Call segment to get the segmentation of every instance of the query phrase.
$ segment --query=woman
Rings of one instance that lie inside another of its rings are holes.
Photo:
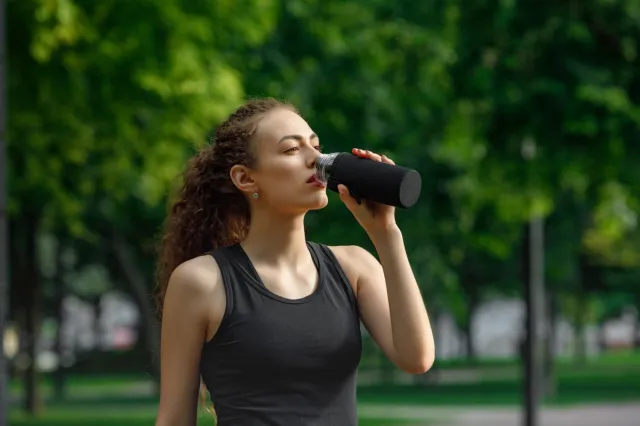
[[[381,264],[364,249],[354,246],[329,247],[306,241],[303,222],[306,212],[327,206],[326,187],[315,179],[315,162],[320,153],[319,139],[292,106],[272,99],[254,100],[236,110],[216,131],[214,143],[200,151],[188,164],[183,187],[167,221],[160,255],[159,280],[162,307],[161,392],[156,426],[195,426],[200,376],[210,393],[220,426],[267,425],[356,425],[356,372],[361,356],[360,320],[387,356],[402,370],[417,374],[427,372],[434,360],[434,343],[428,317],[391,207],[356,202],[341,185],[340,198],[368,234],[376,248]],[[354,155],[391,163],[387,157],[354,148]]]

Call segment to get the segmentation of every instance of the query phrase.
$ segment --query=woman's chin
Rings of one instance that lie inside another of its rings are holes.
[[[325,191],[320,193],[314,194],[315,195],[311,201],[310,199],[308,203],[305,203],[308,210],[319,210],[327,206],[328,204],[328,197]]]
[[[322,209],[328,205],[328,197],[326,192],[318,192],[311,195],[307,194],[306,196],[295,199],[290,198],[285,201],[284,199],[278,200],[273,200],[272,206],[283,213],[290,214],[303,214],[308,211],[318,210]]]
[[[309,210],[319,210],[324,208],[328,206],[326,205],[329,204],[329,199],[325,194],[325,196],[318,200],[314,203],[310,203]]]

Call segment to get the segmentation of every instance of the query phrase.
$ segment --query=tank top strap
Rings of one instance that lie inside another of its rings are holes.
[[[233,284],[237,281],[233,263],[238,262],[231,247],[222,247],[206,253],[214,258],[220,271],[226,298],[225,311],[222,319],[222,323],[225,323],[228,316],[233,312],[235,304],[236,291]]]
[[[327,246],[323,244],[311,242],[308,242],[309,246],[321,264],[322,263],[327,269],[329,274],[333,279],[328,281],[336,284],[343,293],[347,296],[350,303],[355,310],[358,311],[356,295],[351,284],[337,258],[331,249]]]

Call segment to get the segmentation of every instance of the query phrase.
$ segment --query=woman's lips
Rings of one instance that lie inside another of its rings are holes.
[[[326,186],[324,183],[318,180],[315,174],[314,173],[307,181],[307,183],[313,186],[315,186],[321,188],[325,188]]]

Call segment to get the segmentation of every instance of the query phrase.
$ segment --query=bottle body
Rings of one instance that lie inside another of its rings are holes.
[[[421,178],[418,172],[404,167],[358,157],[349,153],[330,153],[321,155],[316,162],[316,178],[325,183],[329,189],[337,192],[337,185],[342,184],[348,188],[352,196],[357,199],[366,199],[388,205],[404,208],[412,207],[418,200],[421,190]]]

